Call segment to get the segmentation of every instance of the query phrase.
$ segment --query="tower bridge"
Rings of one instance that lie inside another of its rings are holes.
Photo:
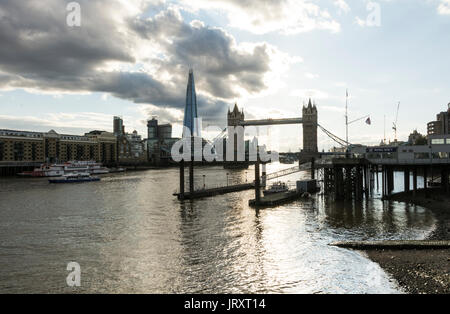
[[[318,143],[317,133],[318,127],[334,140],[344,146],[339,138],[327,131],[318,124],[318,111],[316,106],[310,99],[307,106],[303,106],[302,111],[302,117],[275,119],[246,120],[244,111],[239,109],[236,103],[232,111],[228,109],[227,122],[227,128],[220,133],[213,142],[221,138],[233,139],[227,143],[233,145],[229,148],[234,152],[234,159],[230,162],[225,162],[224,167],[249,166],[249,162],[245,157],[243,162],[238,162],[238,153],[245,145],[245,132],[235,130],[239,127],[260,126],[301,124],[303,128],[303,148],[300,153],[299,158],[299,166],[280,172],[271,175],[269,178],[276,178],[303,170],[301,165],[311,161],[311,174],[314,178],[315,159],[320,157],[318,150]],[[204,186],[202,190],[195,190],[194,185],[194,158],[188,163],[189,171],[189,194],[185,193],[184,188],[184,161],[180,161],[180,192],[175,194],[181,199],[201,197],[207,195],[215,195],[218,193],[227,193],[238,190],[251,188],[254,186],[258,191],[260,184],[259,166],[260,161],[258,156],[255,166],[255,183],[235,186],[229,186],[213,189],[208,189]],[[199,126],[196,122],[198,117],[196,93],[195,88],[193,71],[190,69],[187,89],[185,113],[184,121],[183,125],[190,130],[191,144],[193,148],[194,137],[201,137]],[[266,177],[265,164],[262,163],[263,169],[262,171],[264,179]],[[183,138],[187,135],[183,133]]]
[[[275,119],[245,120],[245,115],[243,110],[240,111],[236,103],[232,111],[229,110],[227,115],[228,121],[228,138],[234,137],[234,150],[236,153],[238,143],[242,143],[245,141],[243,132],[239,134],[235,132],[234,127],[243,126],[241,127],[258,126],[285,125],[303,124],[303,148],[300,156],[313,156],[318,153],[318,142],[317,138],[318,120],[318,111],[316,105],[312,103],[310,98],[308,105],[302,107],[302,117],[291,118]]]

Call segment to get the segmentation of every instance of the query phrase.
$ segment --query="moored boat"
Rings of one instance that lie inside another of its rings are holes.
[[[94,161],[71,161],[61,164],[42,164],[39,168],[35,168],[33,171],[20,173],[19,176],[32,177],[58,177],[62,176],[66,174],[85,172],[91,174],[107,174],[111,171],[107,168],[102,166],[102,164]]]
[[[94,177],[92,176],[88,173],[70,173],[72,174],[68,174],[58,177],[59,178],[49,179],[50,184],[51,183],[74,183],[93,182],[99,181],[102,180],[98,177]]]
[[[285,182],[276,182],[268,189],[264,191],[263,190],[264,195],[268,195],[272,194],[281,193],[289,191],[289,189]]]

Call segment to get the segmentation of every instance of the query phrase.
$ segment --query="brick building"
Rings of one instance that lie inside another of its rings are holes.
[[[83,136],[75,135],[57,134],[54,130],[47,132],[33,132],[10,130],[0,130],[0,165],[11,164],[17,165],[23,163],[43,163],[64,162],[74,160],[83,161],[94,160],[99,162],[108,163],[116,162],[117,148],[117,142],[115,137],[112,133],[100,131],[95,131],[87,133]]]

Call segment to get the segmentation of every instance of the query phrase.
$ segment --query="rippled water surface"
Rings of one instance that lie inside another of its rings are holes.
[[[336,203],[321,196],[311,200],[297,202],[275,208],[256,211],[247,205],[254,192],[248,191],[188,202],[180,203],[172,195],[178,184],[178,169],[166,169],[110,175],[103,177],[102,182],[70,185],[51,185],[44,179],[28,179],[6,178],[0,179],[0,292],[39,292],[162,293],[347,293],[384,293],[401,292],[395,283],[376,265],[360,253],[328,246],[330,242],[345,240],[423,238],[434,228],[435,220],[432,213],[420,207],[384,202],[377,199],[366,202]],[[228,171],[218,168],[199,168],[195,175],[201,186],[204,174],[207,186],[225,182],[228,173],[229,182],[252,180],[252,171]],[[72,261],[79,262],[82,271],[81,286],[75,290],[66,286],[67,264]],[[302,173],[286,178],[293,181],[308,174]],[[281,165],[273,165],[269,172]]]

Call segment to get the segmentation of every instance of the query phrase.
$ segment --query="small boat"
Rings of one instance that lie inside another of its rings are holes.
[[[48,179],[50,183],[75,183],[94,182],[102,180],[98,177],[93,177],[88,173],[72,173],[70,174],[64,175],[60,177],[52,179]]]
[[[126,169],[124,168],[112,168],[108,171],[110,171],[110,173],[119,173],[126,172]]]
[[[288,157],[280,157],[279,159],[281,164],[294,164],[295,162],[296,161],[292,158]]]
[[[61,164],[43,164],[38,168],[36,168],[32,171],[23,172],[18,174],[19,176],[28,177],[59,177],[67,174],[85,172],[92,174],[107,174],[110,172],[108,168],[102,166],[102,164],[94,161],[71,161]]]
[[[268,189],[264,191],[263,190],[264,195],[267,195],[279,193],[288,192],[289,190],[288,186],[283,182],[279,182],[275,183]]]

